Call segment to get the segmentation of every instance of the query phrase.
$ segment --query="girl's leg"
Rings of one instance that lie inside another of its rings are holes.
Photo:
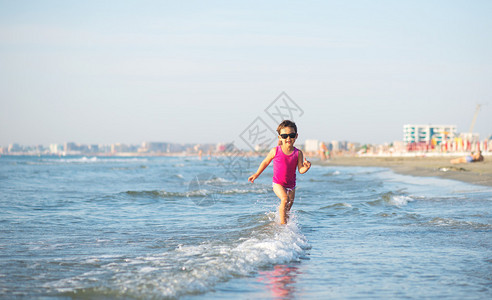
[[[295,189],[293,189],[287,192],[288,199],[287,200],[287,204],[286,209],[287,207],[287,213],[289,213],[294,202],[295,194]]]
[[[287,215],[287,209],[288,197],[286,189],[281,185],[279,184],[274,184],[273,186],[273,190],[281,202],[279,207],[279,211],[280,223],[282,224],[286,224],[287,218],[286,213]]]

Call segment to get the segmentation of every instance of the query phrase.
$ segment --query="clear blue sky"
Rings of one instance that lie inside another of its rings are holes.
[[[339,140],[378,143],[402,140],[402,126],[408,123],[457,125],[460,132],[468,131],[477,103],[484,103],[474,128],[483,138],[492,135],[492,1],[229,1],[0,1],[0,143],[45,144],[72,141],[83,143],[140,143],[145,141],[196,142],[202,143],[238,141],[240,133],[257,117],[265,117],[264,109],[284,90],[305,112],[297,120],[301,143],[304,139]]]

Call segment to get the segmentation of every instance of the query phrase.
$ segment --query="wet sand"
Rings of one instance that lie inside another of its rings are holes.
[[[330,166],[361,166],[384,167],[390,168],[397,173],[415,176],[433,176],[456,180],[474,184],[492,186],[492,156],[486,156],[483,162],[479,162],[462,164],[451,164],[449,160],[455,157],[353,157],[342,156],[336,157],[329,160],[312,162],[315,164]]]

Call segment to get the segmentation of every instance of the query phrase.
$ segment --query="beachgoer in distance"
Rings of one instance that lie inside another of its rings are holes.
[[[303,156],[303,152],[293,146],[298,136],[297,131],[297,127],[295,123],[289,120],[285,120],[277,127],[279,145],[271,150],[260,165],[256,173],[247,178],[252,183],[263,172],[273,159],[273,190],[280,200],[279,215],[281,224],[286,224],[289,213],[294,201],[295,196],[296,178],[296,167],[300,174],[306,173],[311,167],[311,163]]]
[[[480,150],[476,153],[472,152],[471,155],[466,156],[454,159],[453,158],[450,162],[454,164],[464,163],[479,162],[484,160]]]

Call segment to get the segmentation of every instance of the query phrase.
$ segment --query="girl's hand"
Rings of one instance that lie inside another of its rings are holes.
[[[256,174],[252,174],[254,175],[251,175],[248,179],[249,182],[254,183],[254,180],[259,176]]]
[[[306,168],[306,171],[310,169],[311,165],[312,164],[308,161],[307,161],[306,157],[304,157],[303,166],[304,167]]]

